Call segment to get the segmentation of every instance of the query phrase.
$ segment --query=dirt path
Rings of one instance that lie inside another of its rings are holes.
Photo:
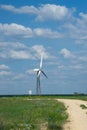
[[[82,104],[85,104],[83,105],[87,106],[87,101],[78,100],[68,99],[59,99],[57,100],[65,103],[63,104],[65,104],[67,108],[67,112],[69,113],[69,122],[66,123],[64,127],[64,130],[87,130],[87,109],[83,109],[79,106]]]

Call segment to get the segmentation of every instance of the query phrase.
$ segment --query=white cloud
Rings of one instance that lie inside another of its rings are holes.
[[[26,78],[26,75],[24,74],[18,74],[14,76],[13,79],[13,80],[17,80]]]
[[[79,17],[80,15],[82,19],[85,19],[83,20],[87,22],[87,14],[85,14],[81,12],[79,13]]]
[[[77,39],[78,37],[78,27],[70,22],[70,23],[64,25],[64,30],[67,30],[65,31],[67,36],[67,37]]]
[[[21,38],[19,39],[27,38],[36,37],[34,36],[39,37],[54,38],[61,38],[64,36],[62,34],[57,31],[54,31],[48,28],[38,28],[32,29],[28,27],[25,27],[25,26],[14,23],[8,24],[1,24],[0,22],[0,32],[1,36],[5,37],[4,38],[8,37],[13,38]]]
[[[60,65],[59,64],[58,69],[64,69],[66,67],[64,65]]]
[[[76,10],[73,8],[67,8],[66,6],[62,6],[54,4],[45,4],[43,5],[38,6],[40,7],[28,6],[23,6],[19,8],[17,8],[11,5],[1,5],[0,7],[3,9],[15,12],[16,13],[21,13],[34,14],[36,19],[39,20],[45,21],[46,20],[52,20],[61,21],[60,32],[58,31],[53,30],[49,28],[37,28],[31,29],[33,28],[25,27],[25,26],[14,23],[8,24],[0,24],[0,35],[6,37],[6,36],[9,37],[14,38],[14,37],[22,39],[25,38],[30,38],[35,36],[38,37],[55,38],[61,38],[65,37],[68,38],[73,39],[77,42],[76,43],[82,44],[80,43],[86,43],[87,37],[87,14],[82,12],[79,13],[77,17],[73,16],[73,12]],[[62,22],[62,21],[66,21],[67,22]]]
[[[0,36],[6,38],[6,37],[9,38],[9,37],[12,38],[20,38],[21,40],[27,38],[40,37],[49,38],[53,39],[52,38],[56,39],[54,38],[64,38],[64,37],[73,39],[77,42],[76,43],[82,44],[80,43],[86,43],[87,37],[87,14],[81,13],[79,14],[79,18],[75,18],[75,16],[73,22],[72,20],[70,21],[65,22],[65,24],[63,24],[60,26],[60,30],[59,31],[57,30],[53,30],[50,28],[35,28],[33,29],[29,27],[26,27],[22,25],[14,23],[8,24],[4,24],[0,23]]]
[[[6,65],[4,64],[3,64],[0,65],[0,70],[6,70],[10,68]]]
[[[83,64],[78,63],[70,64],[69,63],[66,65],[64,64],[63,66],[62,64],[58,66],[59,72],[61,69],[61,73],[63,69],[63,71],[67,71],[70,70],[68,71],[73,70],[71,71],[78,70],[76,71],[80,70],[83,70],[84,68]]]
[[[85,43],[83,44],[87,43],[86,40],[87,42],[87,14],[81,13],[80,11],[79,16],[80,17],[74,17],[74,19],[70,21],[68,21],[62,26],[64,31],[65,31],[67,37],[68,37],[75,40],[77,44],[78,42],[79,44],[83,43],[81,44]]]
[[[30,48],[22,43],[16,42],[11,42],[13,43],[9,42],[0,42],[0,51],[1,49],[0,53],[0,57],[2,58],[9,59],[7,58],[16,59],[32,59],[33,57],[30,51]]]
[[[14,36],[22,38],[28,38],[32,37],[32,30],[30,28],[26,27],[22,26],[24,25],[15,24],[17,23],[5,24],[1,24],[0,22],[0,31],[1,35],[10,36]]]
[[[38,9],[33,6],[25,6],[18,8],[13,7],[15,6],[9,5],[1,5],[1,8],[6,10],[11,11],[15,13],[22,13],[35,14],[38,12]]]
[[[80,55],[79,60],[86,62],[87,62],[87,56],[85,54],[84,56],[81,56]]]
[[[0,76],[7,76],[11,75],[11,72],[7,71],[0,71]]]
[[[38,7],[30,6],[23,6],[19,8],[17,8],[11,5],[1,5],[1,8],[6,10],[11,11],[15,13],[22,13],[31,14],[35,14],[36,15],[36,19],[39,20],[43,21],[46,20],[50,19],[53,20],[62,20],[67,18],[70,17],[73,11],[73,9],[68,9],[67,7],[54,4],[45,4]]]
[[[3,49],[5,48],[8,49],[6,48],[11,49],[27,49],[28,47],[22,43],[18,42],[0,42],[0,48]]]
[[[32,56],[29,52],[25,51],[19,51],[11,50],[10,53],[10,57],[13,59],[31,59]]]
[[[83,65],[78,64],[78,65],[69,66],[72,68],[78,70],[85,68],[81,66]]]
[[[44,56],[42,57],[46,59],[50,57],[50,55],[46,50],[43,45],[34,45],[32,48],[32,49],[35,53],[36,57],[40,57],[41,55]]]
[[[28,74],[34,74],[34,73],[33,69],[30,69],[25,72]]]
[[[37,28],[35,29],[34,30],[35,35],[41,37],[54,38],[60,38],[64,36],[57,31],[52,31],[51,29]]]
[[[60,55],[61,54],[66,58],[74,58],[75,57],[68,49],[64,48],[60,51]]]
[[[67,16],[69,12],[68,8],[67,8],[64,6],[57,5],[53,4],[48,4],[44,5],[43,4],[40,8],[39,6],[39,12],[37,18],[39,20],[43,20],[41,21],[50,19],[53,20],[62,20]]]
[[[23,59],[21,60],[28,59],[36,59],[37,56],[39,59],[42,54],[45,59],[52,57],[51,56],[47,51],[43,45],[35,45],[30,47],[25,45],[25,44],[17,42],[11,42],[13,43],[9,42],[0,42],[0,58],[9,59],[7,58],[16,59]]]

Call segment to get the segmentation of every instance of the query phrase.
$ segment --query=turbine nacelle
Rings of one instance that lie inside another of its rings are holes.
[[[35,72],[38,72],[40,70],[36,68],[32,70]]]
[[[37,76],[40,76],[41,72],[46,78],[48,78],[44,71],[40,69],[35,69],[32,71],[37,72]]]

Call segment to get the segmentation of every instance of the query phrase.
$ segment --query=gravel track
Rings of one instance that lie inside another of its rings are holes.
[[[67,113],[68,111],[69,117],[68,121],[64,126],[64,130],[87,130],[87,109],[83,109],[79,106],[82,104],[85,104],[83,105],[87,106],[87,101],[78,100],[72,99],[58,99],[58,101],[63,102],[67,108]]]

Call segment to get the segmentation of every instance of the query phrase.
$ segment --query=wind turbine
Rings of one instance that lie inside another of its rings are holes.
[[[42,69],[43,61],[42,55],[41,58],[40,65],[38,69],[36,68],[33,70],[37,73],[37,77],[36,90],[36,94],[39,95],[41,94],[41,90],[40,81],[41,72],[47,79],[48,77],[47,76]]]

